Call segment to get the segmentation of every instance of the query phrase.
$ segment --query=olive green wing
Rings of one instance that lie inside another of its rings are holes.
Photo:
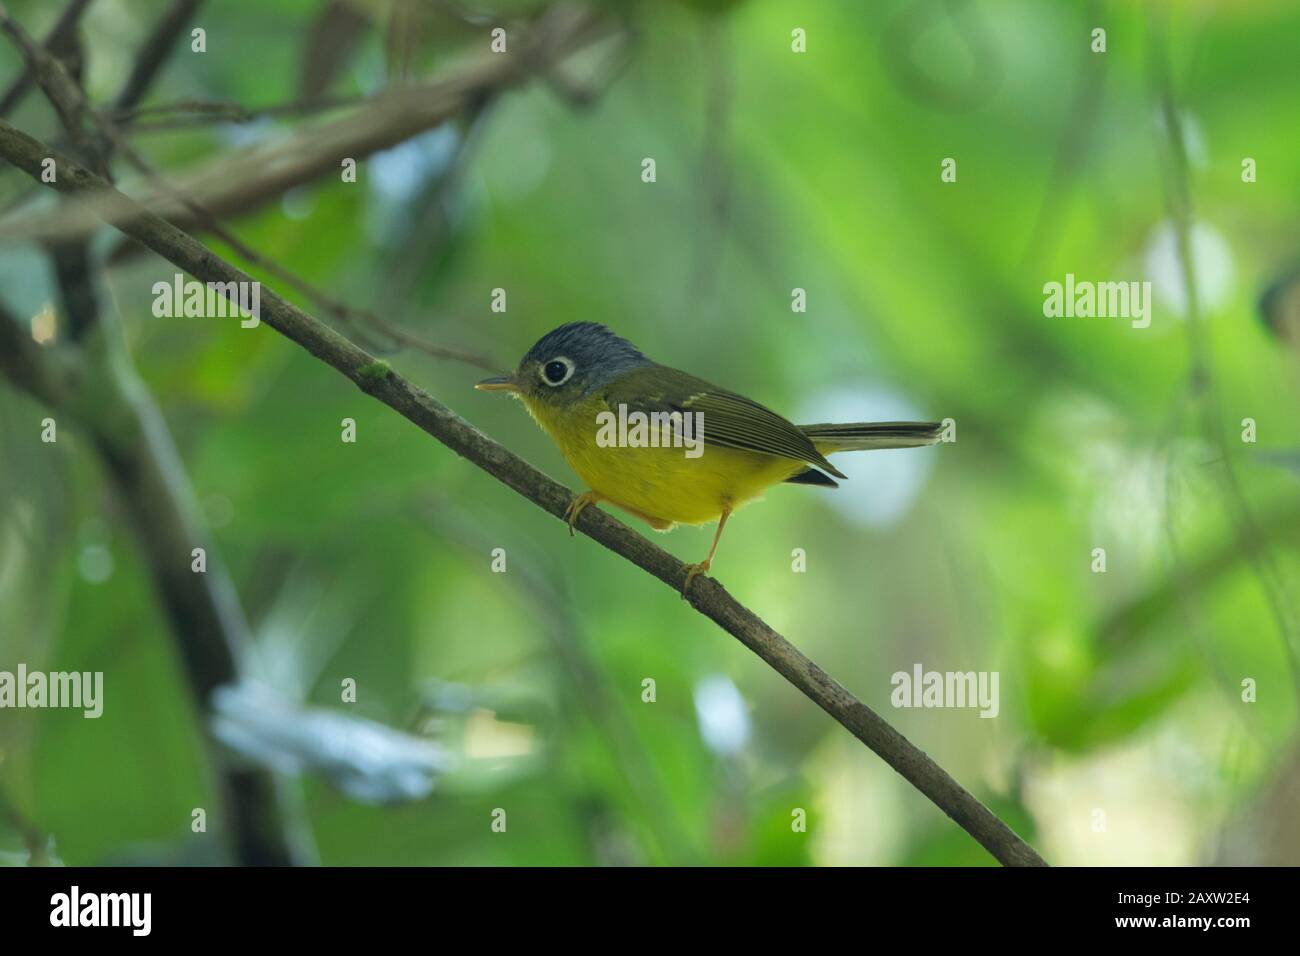
[[[766,407],[742,395],[719,387],[683,372],[664,366],[654,365],[636,369],[620,376],[605,389],[605,398],[613,409],[624,403],[629,411],[702,414],[704,444],[753,451],[810,463],[840,478],[846,477],[828,461],[798,427]]]

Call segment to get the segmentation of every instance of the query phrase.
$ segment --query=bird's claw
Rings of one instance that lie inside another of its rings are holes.
[[[575,524],[582,511],[588,506],[600,500],[600,496],[594,492],[589,491],[575,497],[568,506],[565,515],[565,519],[569,529],[570,536],[575,536]]]
[[[687,572],[685,581],[681,592],[681,596],[684,600],[688,599],[688,592],[693,581],[696,577],[709,571],[712,562],[706,560],[700,563],[686,565]]]

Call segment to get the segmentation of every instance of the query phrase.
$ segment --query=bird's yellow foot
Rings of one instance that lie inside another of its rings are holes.
[[[711,561],[707,559],[701,563],[686,565],[687,571],[685,582],[682,589],[681,595],[683,599],[687,599],[688,593],[692,582],[698,575],[707,573],[711,566]]]
[[[569,527],[570,536],[575,536],[574,525],[582,511],[588,506],[603,500],[602,496],[593,491],[588,491],[573,498],[566,512],[565,519]]]

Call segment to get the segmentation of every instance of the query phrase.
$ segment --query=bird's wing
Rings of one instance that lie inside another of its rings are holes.
[[[704,444],[753,451],[811,463],[837,477],[845,477],[819,452],[808,437],[796,426],[770,409],[742,395],[714,385],[678,370],[656,365],[637,369],[620,376],[607,387],[604,397],[610,406],[626,405],[629,411],[702,414]]]

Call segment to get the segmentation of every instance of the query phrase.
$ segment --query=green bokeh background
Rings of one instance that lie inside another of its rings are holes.
[[[601,320],[659,359],[750,395],[791,416],[890,417],[895,409],[958,422],[955,445],[836,459],[852,480],[841,490],[781,486],[730,523],[714,572],[732,592],[928,753],[1057,864],[1298,863],[1296,701],[1284,633],[1217,480],[1224,461],[1192,413],[1188,320],[1159,294],[1179,281],[1158,250],[1173,178],[1152,83],[1152,28],[1139,4],[1028,1],[963,3],[605,3],[636,27],[630,62],[587,109],[538,82],[505,95],[477,123],[453,182],[442,182],[463,123],[361,164],[357,184],[321,180],[230,224],[244,241],[340,299],[373,308],[431,341],[490,353],[505,367],[561,321]],[[260,642],[257,675],[286,696],[451,742],[467,760],[421,801],[367,807],[313,776],[291,782],[327,864],[990,864],[992,858],[899,777],[749,652],[644,573],[558,523],[266,328],[150,315],[150,287],[176,270],[146,254],[108,269],[100,287],[165,415]],[[0,786],[13,810],[67,864],[207,859],[212,838],[190,833],[191,809],[217,805],[198,720],[141,553],[91,451],[71,426],[41,444],[39,404],[0,384],[0,669],[104,670],[105,716],[49,711],[0,712]],[[1300,354],[1261,320],[1256,300],[1299,254],[1300,7],[1259,2],[1158,4],[1188,145],[1190,198],[1207,240],[1194,259],[1205,285],[1201,320],[1232,466],[1293,615],[1300,575],[1299,474]],[[259,106],[294,100],[315,0],[221,0],[201,12],[208,53],[177,52],[147,103],[199,97]],[[471,389],[481,371],[407,350],[386,356],[394,367],[537,466],[576,488],[576,478],[518,405]],[[99,103],[117,91],[160,4],[101,0],[86,14],[87,91]],[[1088,280],[1152,279],[1158,295],[1148,330],[1118,319],[1045,319],[1042,286],[1069,273]],[[894,709],[889,676],[920,661],[927,669],[999,672],[1001,711]],[[288,119],[138,136],[139,149],[169,174],[312,120]],[[413,76],[435,76],[487,42],[486,29],[430,13],[411,27]],[[32,245],[0,245],[0,297],[24,317],[58,300],[45,259]],[[332,93],[368,94],[397,79],[384,41],[389,4],[376,2]],[[700,681],[721,677],[736,687],[746,723],[735,747],[710,746],[700,724],[738,714],[700,694]],[[464,686],[476,702],[454,720],[426,721],[431,682]],[[686,561],[702,557],[713,529],[682,529],[654,540]],[[9,120],[47,140],[58,131],[46,104],[35,94]],[[8,5],[37,37],[62,5],[15,1]],[[15,821],[0,818],[0,859],[27,860]],[[0,169],[0,204],[31,188],[25,176]],[[19,69],[9,45],[0,50],[0,78]],[[1107,52],[1089,51],[1094,26],[1107,28]],[[357,703],[340,703],[342,679],[358,681]],[[339,441],[341,419],[356,419],[357,443]],[[1257,160],[1258,182],[1242,183],[1241,158]],[[1243,418],[1256,420],[1258,443],[1239,441]],[[957,182],[939,181],[944,157],[957,159]],[[790,51],[794,27],[807,30],[807,53]],[[657,182],[641,182],[642,158],[656,159]],[[496,287],[508,290],[505,314],[488,308]],[[507,810],[508,832],[491,832],[493,809]],[[793,288],[807,290],[807,312],[791,312]],[[492,549],[506,550],[507,573],[491,572]],[[1106,573],[1092,573],[1094,548],[1106,549]]]

